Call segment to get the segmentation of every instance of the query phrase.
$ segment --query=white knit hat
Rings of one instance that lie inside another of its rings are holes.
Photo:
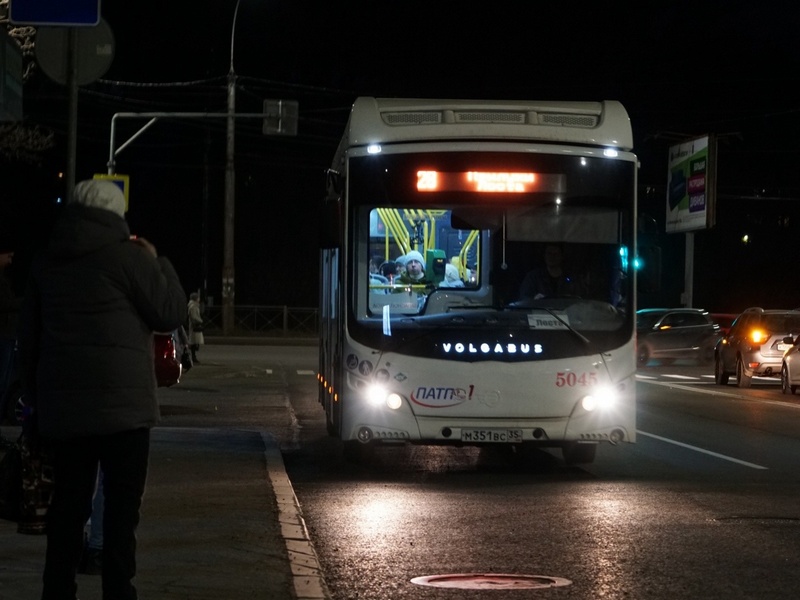
[[[425,261],[421,253],[417,251],[412,250],[405,255],[405,264],[407,265],[409,261],[415,260],[419,262],[422,266],[423,272],[425,269]]]
[[[75,187],[73,196],[72,203],[91,207],[104,209],[112,212],[123,218],[125,214],[125,198],[123,193],[119,186],[110,181],[104,180],[96,180],[92,179],[79,182]]]

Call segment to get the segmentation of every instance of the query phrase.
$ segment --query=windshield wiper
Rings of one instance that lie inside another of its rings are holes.
[[[545,306],[540,306],[542,307],[537,307],[533,310],[544,310],[556,319],[562,324],[573,334],[586,344],[587,347],[592,347],[592,342],[586,337],[578,331],[571,326],[568,322],[559,316],[557,312]]]

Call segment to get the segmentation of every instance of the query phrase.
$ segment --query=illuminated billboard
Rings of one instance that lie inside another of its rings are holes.
[[[714,225],[716,193],[716,139],[712,136],[706,136],[670,147],[667,183],[666,232],[681,232],[705,229]]]

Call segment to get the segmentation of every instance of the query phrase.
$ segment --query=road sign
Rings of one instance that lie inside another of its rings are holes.
[[[299,106],[297,101],[277,100],[264,100],[263,109],[265,116],[262,129],[264,135],[276,135],[297,136],[297,129]]]
[[[75,28],[73,31],[66,27],[40,27],[37,32],[35,48],[35,53],[39,66],[46,75],[58,83],[67,85],[69,81],[70,59],[70,33],[77,37],[75,60],[77,77],[76,85],[84,85],[94,82],[105,74],[113,61],[115,48],[114,36],[107,22],[102,18],[96,27]]]
[[[123,191],[125,199],[125,212],[127,212],[129,208],[129,175],[111,174],[94,174],[92,179],[99,180],[106,180],[115,183]]]
[[[9,19],[13,24],[64,26],[94,26],[98,24],[100,19],[100,0],[10,0],[9,13]]]

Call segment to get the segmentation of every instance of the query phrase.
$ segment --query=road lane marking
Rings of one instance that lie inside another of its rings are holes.
[[[296,372],[297,375],[315,375],[315,371],[313,370],[302,370],[298,369]]]
[[[691,380],[695,380],[699,379],[697,377],[681,375],[677,374],[665,374],[664,377],[674,378],[677,379]]]
[[[772,400],[740,394],[721,391],[727,387],[723,386],[714,385],[712,389],[701,389],[700,384],[694,385],[689,385],[677,383],[648,380],[639,380],[644,383],[663,386],[672,389],[679,389],[699,393],[709,394],[715,396],[727,397],[752,402],[757,402],[760,404],[770,404],[787,408],[800,409],[800,404],[795,403],[788,401],[776,400]]]
[[[711,451],[657,435],[637,430],[637,434],[656,439],[664,442],[669,443],[718,458],[743,465],[752,468],[762,470],[768,470],[768,467],[763,466],[741,460]]]

